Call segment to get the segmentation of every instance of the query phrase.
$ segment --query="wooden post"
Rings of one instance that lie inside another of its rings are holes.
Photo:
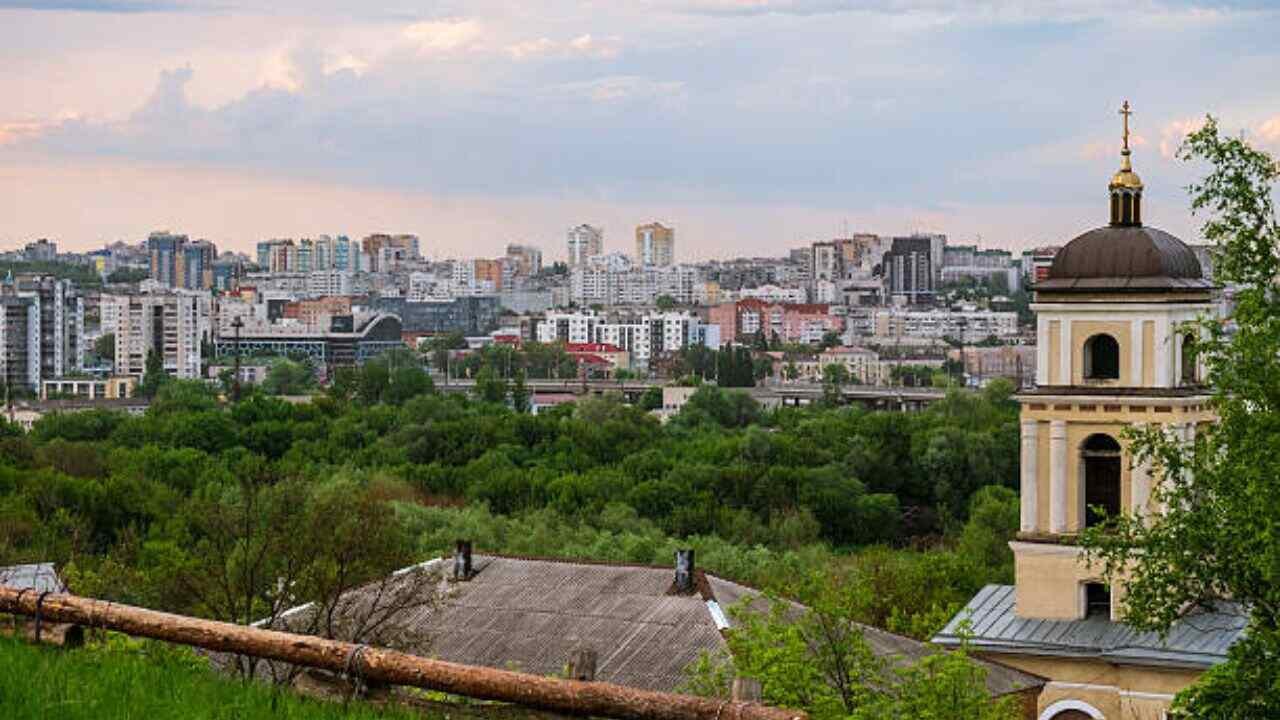
[[[757,703],[761,702],[762,696],[762,687],[761,682],[753,678],[741,677],[735,677],[732,683],[732,700],[736,702]]]
[[[569,679],[583,681],[595,681],[597,661],[597,651],[583,648],[576,651],[570,660],[568,675]]]
[[[762,705],[649,691],[600,682],[582,682],[434,660],[385,649],[358,646],[351,643],[182,616],[65,594],[48,594],[41,606],[41,616],[51,622],[72,623],[88,628],[105,628],[131,635],[204,648],[216,652],[235,653],[357,676],[365,681],[416,687],[554,712],[629,720],[808,720],[805,712],[767,707]],[[35,616],[38,595],[0,585],[0,612]]]

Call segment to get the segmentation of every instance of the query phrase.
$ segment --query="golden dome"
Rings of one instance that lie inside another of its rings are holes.
[[[1144,186],[1139,176],[1130,168],[1122,168],[1113,175],[1109,185],[1110,189],[1124,189],[1141,190]]]

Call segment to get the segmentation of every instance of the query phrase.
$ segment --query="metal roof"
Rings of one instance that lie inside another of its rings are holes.
[[[1015,613],[1015,587],[1007,585],[987,585],[948,624],[932,641],[941,645],[956,646],[961,643],[960,628],[966,620],[969,624],[969,646],[984,651],[1079,657],[1094,657],[1121,664],[1158,665],[1192,668],[1205,668],[1224,662],[1230,646],[1242,636],[1248,623],[1247,615],[1237,603],[1222,602],[1214,611],[1198,611],[1176,622],[1163,640],[1157,633],[1138,631],[1126,624],[1112,621],[1104,616],[1094,616],[1079,620],[1044,620],[1018,617]]]
[[[1033,286],[1037,290],[1201,289],[1211,287],[1211,283],[1203,279],[1201,266],[1194,252],[1180,239],[1159,229],[1141,226],[1110,225],[1091,230],[1072,240],[1057,253],[1049,270],[1048,279]]]
[[[0,585],[16,589],[29,589],[38,592],[65,592],[66,588],[56,571],[54,564],[50,563],[39,563],[0,567]]]

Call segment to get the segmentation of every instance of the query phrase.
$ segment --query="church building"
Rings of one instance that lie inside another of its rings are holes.
[[[1245,615],[1232,605],[1180,620],[1165,637],[1133,630],[1123,623],[1123,579],[1106,577],[1084,561],[1077,534],[1111,514],[1151,515],[1161,512],[1151,497],[1157,474],[1131,457],[1122,431],[1135,426],[1157,426],[1183,440],[1193,440],[1198,427],[1214,421],[1202,370],[1187,349],[1186,322],[1215,311],[1212,283],[1205,279],[1195,253],[1179,238],[1143,224],[1143,183],[1132,167],[1126,101],[1121,166],[1109,183],[1109,223],[1074,238],[1056,255],[1047,278],[1033,285],[1037,328],[1036,386],[1021,393],[1021,529],[1011,546],[1015,559],[1015,586],[986,586],[934,640],[941,645],[957,646],[965,636],[976,655],[1046,678],[1038,709],[1039,720],[1164,719],[1174,695],[1221,661],[1246,624]]]

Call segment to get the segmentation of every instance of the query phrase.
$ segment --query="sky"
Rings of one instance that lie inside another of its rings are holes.
[[[565,229],[583,222],[604,226],[606,250],[633,250],[634,226],[656,220],[675,227],[678,260],[769,254],[851,232],[947,232],[950,241],[1013,249],[1062,242],[1106,221],[1106,182],[1118,165],[1121,102],[1133,103],[1134,164],[1147,185],[1146,221],[1195,242],[1200,221],[1188,212],[1185,186],[1202,170],[1176,159],[1177,143],[1209,113],[1259,146],[1280,151],[1280,2],[853,0],[272,0],[0,0],[0,249],[48,236],[66,250],[85,250],[166,228],[246,252],[263,238],[415,232],[432,258],[498,255],[509,241],[539,244],[551,260],[563,256]]]

